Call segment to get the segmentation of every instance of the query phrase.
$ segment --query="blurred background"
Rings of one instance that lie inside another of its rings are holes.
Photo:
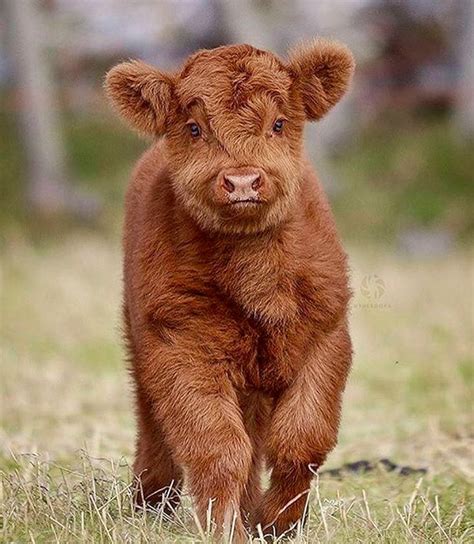
[[[321,34],[347,43],[356,56],[357,70],[351,91],[324,121],[307,127],[307,148],[330,198],[350,260],[353,295],[351,326],[355,350],[354,369],[348,385],[339,444],[328,465],[387,456],[396,462],[429,468],[425,482],[416,484],[393,475],[360,476],[322,485],[322,494],[357,504],[338,524],[337,512],[327,520],[330,527],[349,527],[348,542],[376,542],[380,535],[375,522],[391,542],[469,541],[467,527],[473,525],[467,507],[474,474],[473,248],[474,218],[474,1],[465,0],[0,0],[0,474],[6,471],[3,490],[5,522],[0,531],[5,541],[28,541],[40,531],[44,541],[59,541],[55,531],[64,531],[64,541],[75,541],[72,535],[83,534],[86,542],[98,542],[105,523],[119,537],[121,529],[115,517],[91,515],[82,526],[83,504],[58,494],[52,507],[37,491],[58,481],[57,466],[69,467],[73,493],[86,493],[96,461],[79,461],[78,450],[101,460],[132,460],[134,439],[133,409],[120,339],[121,257],[120,242],[124,192],[133,164],[149,144],[128,130],[112,113],[101,90],[105,72],[121,59],[140,58],[161,68],[176,68],[191,51],[244,41],[284,55],[289,44]],[[104,504],[109,505],[109,480],[102,478]],[[30,453],[41,463],[36,471],[23,458]],[[314,542],[322,527],[310,524]],[[136,521],[123,524],[124,536]]]
[[[341,231],[349,237],[367,238],[397,245],[408,251],[442,252],[457,240],[464,240],[472,233],[473,153],[474,115],[473,76],[473,2],[469,0],[334,0],[330,1],[222,0],[2,0],[0,16],[0,166],[2,189],[1,229],[32,227],[37,235],[36,220],[55,216],[85,224],[109,226],[121,215],[121,199],[131,164],[146,145],[120,125],[110,112],[102,92],[103,73],[120,59],[139,58],[163,68],[177,67],[193,50],[235,42],[246,42],[284,54],[290,44],[315,35],[331,36],[345,42],[354,50],[358,67],[352,92],[325,121],[308,129],[308,147],[335,206]]]

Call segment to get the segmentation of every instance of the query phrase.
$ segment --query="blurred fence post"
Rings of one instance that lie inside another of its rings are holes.
[[[27,195],[31,205],[41,213],[53,213],[63,209],[65,201],[65,165],[63,149],[54,100],[55,94],[45,58],[41,36],[41,24],[37,10],[37,2],[33,0],[6,0],[9,46],[13,60],[21,119],[21,136],[25,151],[28,168],[28,180]]]

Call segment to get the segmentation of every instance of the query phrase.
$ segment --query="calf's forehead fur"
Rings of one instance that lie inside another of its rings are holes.
[[[201,51],[189,58],[180,74],[179,80],[176,86],[176,93],[183,108],[197,100],[201,99],[210,115],[218,113],[223,110],[235,111],[242,107],[255,95],[260,95],[280,103],[287,100],[292,80],[287,70],[281,61],[271,54],[248,45],[223,46],[213,50]]]
[[[194,105],[202,108],[207,118],[214,121],[218,131],[218,118],[226,125],[226,117],[239,115],[243,130],[257,131],[267,116],[289,113],[295,115],[299,112],[303,119],[317,120],[327,113],[343,96],[353,72],[354,62],[351,53],[343,44],[319,39],[302,44],[290,51],[289,60],[284,61],[270,52],[261,50],[248,45],[233,45],[220,47],[212,50],[202,50],[189,57],[181,70],[174,73],[166,73],[138,61],[125,62],[115,67],[107,74],[105,86],[110,99],[119,112],[132,126],[141,132],[159,136],[165,134],[170,124],[177,121],[175,113],[186,112]]]
[[[234,45],[196,53],[188,60],[178,78],[175,88],[175,93],[181,110],[186,115],[199,115],[197,120],[203,122],[223,146],[239,143],[242,149],[246,148],[243,136],[260,135],[279,115],[289,116],[287,109],[292,80],[288,71],[281,62],[272,54],[247,45]]]

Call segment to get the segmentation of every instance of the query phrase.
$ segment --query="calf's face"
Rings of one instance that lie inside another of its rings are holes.
[[[114,67],[107,75],[105,84],[108,95],[122,116],[138,131],[157,137],[165,137],[167,162],[173,189],[178,200],[202,228],[229,233],[246,233],[264,230],[283,221],[294,207],[301,180],[303,122],[321,118],[344,94],[353,71],[353,58],[347,48],[334,42],[317,40],[292,50],[287,62],[270,53],[247,45],[235,45],[200,51],[190,57],[178,73],[165,73],[138,61],[127,62]]]

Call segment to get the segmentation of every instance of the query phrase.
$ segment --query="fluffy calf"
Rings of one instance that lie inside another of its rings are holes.
[[[155,142],[139,161],[127,194],[124,242],[124,315],[127,341],[136,388],[138,431],[135,471],[143,486],[137,500],[159,505],[165,489],[177,491],[185,477],[203,527],[210,501],[217,532],[229,531],[233,521],[236,539],[244,539],[245,525],[261,524],[265,532],[282,533],[301,519],[313,471],[322,464],[336,442],[343,390],[351,361],[351,344],[347,325],[348,287],[346,260],[325,195],[303,152],[303,128],[306,120],[319,120],[343,96],[354,68],[351,53],[341,44],[318,40],[293,50],[287,61],[248,45],[234,45],[196,52],[178,72],[164,72],[139,62],[127,62],[114,67],[106,77],[106,90],[114,106],[132,127],[155,138]],[[260,478],[263,466],[272,468],[269,489],[261,491]]]

